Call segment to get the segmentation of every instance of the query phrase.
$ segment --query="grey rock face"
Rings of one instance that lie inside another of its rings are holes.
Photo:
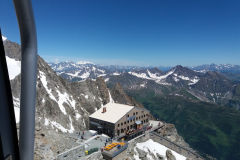
[[[137,151],[139,155],[139,158],[142,160],[147,160],[147,152],[144,151],[138,148],[136,148]]]
[[[112,98],[114,99],[116,103],[125,104],[139,107],[143,108],[144,106],[136,101],[135,99],[127,95],[124,91],[122,87],[119,83],[116,83],[116,84],[112,90],[111,91]]]
[[[159,160],[165,160],[165,158],[161,155],[158,153],[156,155],[158,159]]]
[[[96,81],[88,80],[81,82],[73,82],[75,83],[68,82],[56,74],[41,57],[38,57],[38,67],[37,86],[36,109],[36,122],[40,122],[45,127],[53,129],[59,129],[59,123],[64,129],[70,130],[71,126],[76,130],[81,130],[87,128],[88,122],[88,115],[92,113],[103,105],[109,102],[109,95],[108,90],[105,83],[103,79],[99,78]],[[11,81],[11,85],[14,98],[20,98],[20,91],[21,77],[19,74],[16,78]],[[58,128],[55,127],[58,126]]]
[[[12,42],[8,40],[6,40],[5,42],[4,40],[4,45],[5,55],[9,57],[19,61],[20,59],[21,61],[21,46],[18,44],[14,42]]]
[[[157,131],[159,135],[164,136],[162,137],[166,138],[172,142],[173,142],[181,146],[185,146],[183,147],[190,149],[189,145],[186,143],[182,137],[178,135],[177,128],[176,130],[175,125],[163,122],[162,121],[163,125],[163,126]]]
[[[167,160],[176,160],[175,156],[174,156],[170,150],[167,150],[166,153]]]

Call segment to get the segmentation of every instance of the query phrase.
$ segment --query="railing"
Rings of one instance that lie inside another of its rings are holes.
[[[184,147],[179,145],[176,143],[171,141],[164,137],[160,135],[155,132],[152,132],[150,133],[152,137],[153,135],[158,137],[168,142],[169,143],[178,147],[181,149],[185,150],[187,153],[190,153],[197,157],[197,158],[204,159],[204,158],[199,155],[199,154],[192,151]]]

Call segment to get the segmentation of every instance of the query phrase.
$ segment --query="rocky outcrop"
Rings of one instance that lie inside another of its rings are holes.
[[[96,79],[97,87],[99,89],[101,97],[103,98],[103,105],[107,104],[110,100],[109,93],[109,89],[108,91],[107,86],[103,78],[99,77]]]
[[[189,148],[190,149],[189,145],[185,142],[183,138],[180,136],[179,135],[177,131],[177,129],[176,129],[174,124],[171,124],[163,122],[162,121],[163,125],[158,131],[157,131],[159,135],[164,136],[162,137],[166,138],[172,142],[176,143],[177,144],[186,148]]]
[[[120,84],[121,83],[116,83],[116,84],[111,90],[111,94],[115,102],[117,103],[130,105],[143,108],[143,105],[139,103],[133,98],[127,95]]]
[[[165,160],[165,158],[161,155],[158,153],[156,153],[157,159],[160,160]]]
[[[166,153],[167,160],[176,160],[175,156],[174,156],[170,150],[167,150]]]
[[[147,160],[147,152],[144,151],[138,148],[136,148],[138,154],[140,159],[143,160]]]
[[[12,42],[8,40],[7,40],[3,42],[4,44],[5,55],[7,55],[9,57],[19,61],[20,59],[21,61],[21,46],[18,44],[14,42]]]

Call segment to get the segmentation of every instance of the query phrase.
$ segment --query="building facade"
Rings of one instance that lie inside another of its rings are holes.
[[[89,125],[90,129],[96,130],[100,133],[103,133],[109,135],[107,136],[116,137],[124,137],[124,136],[132,134],[142,129],[148,125],[149,123],[150,114],[148,110],[141,108],[133,106],[126,105],[114,103],[110,103],[108,104],[89,116],[89,120],[90,124]]]

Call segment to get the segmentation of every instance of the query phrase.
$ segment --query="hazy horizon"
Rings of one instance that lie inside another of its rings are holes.
[[[142,67],[164,67],[168,68],[169,67],[173,67],[179,65],[186,67],[195,67],[203,65],[213,65],[211,64],[216,65],[235,65],[240,66],[239,64],[227,64],[229,63],[222,64],[218,64],[213,62],[211,63],[206,63],[194,65],[185,65],[178,63],[180,64],[170,65],[160,65],[162,64],[156,65],[136,65],[138,64],[133,65],[125,64],[125,65],[122,63],[101,63],[97,61],[89,60],[90,59],[86,60],[85,60],[78,58],[72,58],[74,59],[68,58],[56,58],[52,60],[47,59],[49,58],[43,57],[42,58],[48,63],[55,63],[68,62],[72,62],[76,63],[81,62],[86,62],[91,63],[96,65],[107,66],[115,65],[117,66],[121,66],[125,67],[123,66]]]

